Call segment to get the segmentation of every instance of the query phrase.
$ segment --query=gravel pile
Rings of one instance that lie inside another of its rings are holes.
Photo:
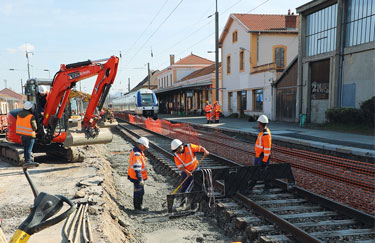
[[[128,238],[130,242],[231,242],[231,239],[225,236],[225,232],[217,226],[215,218],[199,213],[192,216],[188,216],[171,220],[168,220],[166,206],[163,205],[166,200],[166,195],[173,191],[173,185],[167,183],[173,179],[162,176],[155,172],[152,165],[152,161],[148,161],[147,165],[149,178],[146,182],[143,206],[148,208],[149,212],[138,212],[133,210],[133,185],[127,178],[127,174],[129,155],[133,145],[124,140],[119,136],[115,134],[112,143],[107,145],[108,152],[106,156],[111,163],[118,198],[119,206],[122,211],[121,215],[123,224],[127,231]]]

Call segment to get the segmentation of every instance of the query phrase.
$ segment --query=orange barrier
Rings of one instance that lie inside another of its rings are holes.
[[[273,145],[271,155],[271,163],[290,163],[294,173],[297,185],[301,187],[339,202],[371,214],[375,214],[375,167],[373,163],[360,162],[298,149],[288,148],[276,145]],[[240,141],[233,138],[222,133],[218,130],[214,132],[198,131],[188,124],[172,123],[165,120],[152,120],[130,115],[123,120],[125,120],[163,135],[179,139],[185,143],[193,143],[203,145],[208,151],[243,165],[252,165],[254,160],[254,143]],[[117,116],[122,119],[123,115],[121,114]]]

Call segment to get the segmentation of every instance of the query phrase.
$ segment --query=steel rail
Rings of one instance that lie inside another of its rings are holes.
[[[239,200],[248,207],[252,208],[271,222],[277,225],[286,232],[292,235],[298,240],[305,242],[322,242],[320,240],[296,226],[282,218],[270,211],[259,205],[255,202],[241,194],[237,192],[234,197]],[[307,191],[300,188],[296,188],[296,195],[306,198],[310,201],[313,201],[319,204],[332,209],[349,217],[354,218],[363,223],[372,227],[374,227],[374,217],[365,213],[359,211],[341,204]],[[173,157],[173,154],[168,151],[164,149],[159,147],[156,143],[150,141],[151,147],[163,154],[171,158]],[[149,130],[145,128],[133,124],[129,124],[130,126],[134,126],[140,129],[145,130],[149,133],[167,139],[171,139],[168,137],[160,134]],[[128,132],[136,137],[140,137],[136,133],[132,131],[128,128],[119,124],[119,127],[121,127]],[[275,185],[286,189],[286,183],[276,180]],[[223,190],[223,186],[221,182],[216,181],[215,184],[217,188]],[[223,157],[219,159],[225,160]],[[170,164],[166,166],[174,166]],[[210,154],[212,157],[213,155],[211,152]],[[228,160],[227,163],[231,163]]]

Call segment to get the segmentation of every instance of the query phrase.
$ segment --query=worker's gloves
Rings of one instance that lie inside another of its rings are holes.
[[[142,179],[139,183],[140,186],[144,186],[144,181]]]

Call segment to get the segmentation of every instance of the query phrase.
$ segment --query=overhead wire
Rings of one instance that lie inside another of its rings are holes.
[[[157,18],[160,13],[164,8],[168,2],[170,0],[166,0],[159,10],[158,11],[154,16],[150,22],[146,27],[144,30],[133,44],[128,48],[130,52],[132,50],[135,45],[140,39],[152,24],[156,18]]]
[[[167,48],[160,52],[160,53],[164,53],[165,51],[169,50],[179,44],[187,39],[199,31],[213,22],[215,20],[210,20],[209,22],[200,27],[184,37],[184,38],[181,39],[168,48]],[[220,16],[224,14],[229,10],[244,0],[238,0],[238,1],[226,9],[221,13],[219,13],[219,17]],[[195,26],[196,24],[192,25]]]
[[[212,33],[200,40],[194,44],[187,48],[183,51],[178,53],[177,55],[181,53],[183,53],[187,51],[193,47],[199,44],[203,41],[209,38],[216,33],[214,32],[212,32]],[[247,12],[247,14],[255,10],[260,7],[266,3],[270,1],[271,0],[266,0],[264,1],[252,9]],[[236,5],[243,0],[240,0],[234,4],[230,7],[223,11],[220,15],[224,14],[227,11]],[[163,64],[159,65],[158,68],[159,69],[168,62],[163,62]],[[214,20],[211,20],[208,24],[212,22]],[[218,32],[222,32],[223,28],[222,29]]]
[[[158,32],[161,27],[170,17],[181,4],[184,0],[180,0],[180,1],[176,6],[170,13],[161,23],[156,29],[149,37],[144,43],[137,51],[132,57],[127,64],[127,65],[131,63],[131,62],[134,58],[142,49],[154,35]]]

